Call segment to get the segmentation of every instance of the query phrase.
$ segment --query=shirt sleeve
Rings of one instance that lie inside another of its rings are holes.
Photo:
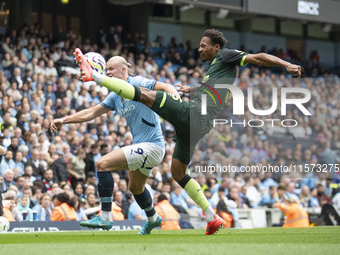
[[[244,62],[247,55],[247,53],[238,50],[232,49],[222,49],[221,52],[221,58],[223,62],[223,63],[231,65],[237,65],[244,66],[245,64]]]
[[[131,84],[138,87],[143,87],[152,90],[154,90],[154,87],[156,83],[156,81],[145,78],[141,76],[133,76],[135,77],[130,77],[128,81]]]
[[[104,100],[104,101],[100,104],[104,107],[112,111],[115,109],[115,93],[111,92]]]

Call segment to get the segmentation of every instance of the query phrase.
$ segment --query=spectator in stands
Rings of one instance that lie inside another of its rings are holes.
[[[17,137],[13,136],[12,136],[11,140],[11,144],[8,146],[7,150],[12,151],[13,155],[15,155],[17,153],[18,149],[19,141]]]
[[[254,178],[250,177],[246,177],[244,180],[246,187],[247,187],[246,196],[249,200],[251,204],[251,207],[256,207],[256,206],[259,202],[261,198],[261,193],[255,188],[254,183]]]
[[[18,151],[16,151],[14,159],[15,157],[14,163],[15,161],[15,169],[16,167],[19,171],[19,176],[22,176],[24,172],[25,166],[23,160],[23,156],[22,152]]]
[[[99,152],[99,147],[97,143],[91,145],[91,151],[86,155],[85,162],[86,166],[85,167],[85,173],[87,179],[90,172],[95,173],[96,173],[96,163],[101,156]]]
[[[312,188],[310,192],[310,196],[309,207],[320,207],[319,201],[317,196],[318,194],[317,188]]]
[[[33,176],[39,179],[41,179],[44,171],[44,165],[40,162],[39,157],[39,150],[37,149],[33,149],[31,158],[29,159],[25,165],[26,166],[31,166],[33,170]]]
[[[161,229],[172,230],[177,230],[181,229],[180,225],[179,224],[179,220],[180,216],[176,209],[171,205],[169,201],[169,197],[166,196],[169,194],[160,194],[158,197],[158,202],[156,206],[155,207],[157,214],[161,216],[163,220],[163,222],[161,226]]]
[[[308,186],[303,186],[301,190],[301,192],[299,196],[299,200],[301,205],[305,208],[310,207],[310,194]]]
[[[85,212],[81,206],[81,199],[79,197],[75,196],[72,199],[74,202],[75,203],[74,208],[77,215],[77,221],[81,221],[86,220],[88,219],[85,213]]]
[[[21,176],[19,176],[16,181],[16,186],[18,190],[18,191],[17,195],[19,196],[23,195],[23,190],[26,183],[25,177]]]
[[[170,201],[171,205],[176,206],[176,208],[181,208],[182,211],[189,208],[188,204],[187,203],[185,198],[182,193],[182,189],[180,186],[180,185],[174,183],[173,186],[173,190],[170,194]]]
[[[246,205],[249,208],[253,207],[252,206],[250,203],[250,201],[247,196],[246,193],[247,195],[247,186],[245,185],[243,185],[240,190],[240,194],[239,192],[240,198],[240,202],[242,205]]]
[[[43,182],[43,187],[42,191],[43,193],[47,193],[51,196],[52,196],[52,192],[51,187],[53,183],[53,170],[49,168],[50,169],[45,170],[43,175],[42,184]]]
[[[121,191],[116,191],[114,194],[114,198],[115,204],[121,208],[121,211],[124,216],[125,219],[129,218],[128,217],[129,204],[127,200],[123,200],[123,196]]]
[[[278,201],[276,202],[281,203],[283,203],[285,201],[286,197],[285,192],[286,194],[286,187],[281,185],[279,185],[277,189],[278,199],[277,197]]]
[[[33,207],[32,211],[36,211],[37,213],[37,220],[40,221],[50,221],[50,218],[52,214],[53,207],[51,201],[52,203],[52,199],[50,195],[46,193],[42,195],[39,200],[39,204],[38,204],[34,207]]]
[[[77,182],[74,186],[73,188],[75,195],[76,196],[80,198],[85,198],[84,191],[84,186],[82,182]]]
[[[272,186],[274,185],[270,186],[268,192],[263,195],[257,206],[267,206],[268,208],[272,208],[273,204],[277,202],[277,190],[276,186]]]
[[[111,209],[112,216],[114,221],[121,221],[125,219],[125,217],[123,213],[122,212],[122,208],[117,205],[116,202],[112,202],[112,211]]]
[[[14,175],[14,173],[12,169],[7,169],[4,174],[2,187],[2,191],[0,192],[4,192],[3,193],[7,191],[11,185],[15,186]]]
[[[228,195],[227,196],[228,199],[233,201],[237,204],[237,208],[246,209],[248,209],[248,206],[242,201],[241,200],[239,192],[239,188],[233,186],[230,190]]]
[[[76,155],[72,160],[72,168],[67,170],[69,171],[68,172],[71,177],[71,184],[73,185],[77,182],[84,182],[85,180],[85,167],[86,165],[84,160],[86,157],[86,153],[84,149],[80,149],[75,153]]]
[[[22,195],[24,196],[19,197],[18,201],[18,205],[17,208],[19,212],[23,215],[23,220],[26,221],[33,221],[33,214],[32,210],[29,206],[30,204],[30,200],[28,196],[26,195]]]
[[[287,198],[291,198],[297,201],[298,201],[298,197],[296,193],[295,192],[295,184],[292,182],[290,182],[287,186],[286,190],[286,194],[285,194]]]
[[[59,193],[53,197],[54,208],[52,212],[52,214],[50,218],[51,221],[64,221],[77,220],[77,216],[76,212],[74,208],[75,204],[75,201],[70,199],[68,195],[65,193]]]
[[[300,228],[309,227],[309,222],[308,213],[298,204],[296,200],[292,198],[287,198],[289,199],[286,199],[284,204],[282,203],[277,203],[273,205],[273,208],[278,208],[283,212],[286,217],[286,218],[283,224],[283,227],[290,228]]]
[[[132,195],[133,200],[129,207],[128,214],[128,219],[145,220],[147,219],[147,217],[144,210],[141,209],[135,200],[133,196]]]
[[[98,207],[99,203],[99,201],[97,199],[95,194],[93,193],[91,193],[87,195],[85,208],[87,209],[92,208]]]
[[[10,222],[17,221],[21,221],[23,220],[21,212],[20,212],[16,206],[16,201],[15,197],[10,197],[5,195],[5,197],[3,201],[3,216],[9,220]]]
[[[3,176],[4,178],[5,172],[9,169],[14,169],[15,167],[15,163],[13,159],[13,152],[11,150],[7,150],[5,155],[3,159],[0,164],[0,168],[1,176]]]
[[[53,171],[53,182],[59,183],[60,185],[61,186],[67,182],[68,174],[67,169],[67,165],[63,157],[64,155],[64,153],[60,151],[55,152],[58,156],[56,160],[50,165],[50,167]]]
[[[25,195],[29,198],[28,203],[29,201],[29,208],[31,208],[31,209],[38,203],[33,197],[34,194],[35,196],[34,189],[35,191],[35,187],[33,186],[25,185],[23,191],[23,195]]]
[[[325,204],[332,204],[332,200],[325,194],[325,188],[322,184],[318,184],[316,188],[317,188],[317,198],[320,205],[321,206],[323,206]]]

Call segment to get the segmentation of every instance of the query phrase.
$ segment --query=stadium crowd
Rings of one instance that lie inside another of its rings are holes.
[[[100,210],[96,182],[96,161],[111,150],[133,143],[126,121],[113,111],[89,123],[64,125],[56,135],[48,130],[52,120],[98,104],[106,97],[109,91],[94,84],[79,81],[78,70],[73,60],[73,50],[78,46],[85,52],[99,52],[108,60],[111,56],[122,55],[132,65],[130,72],[174,86],[178,83],[196,87],[204,75],[207,65],[201,62],[191,42],[178,43],[174,37],[167,46],[161,37],[157,37],[154,42],[148,42],[144,34],[129,34],[119,25],[106,31],[100,29],[96,43],[71,32],[54,34],[45,32],[37,25],[23,27],[20,31],[12,30],[1,40],[0,53],[0,115],[1,129],[0,142],[7,150],[0,164],[0,176],[3,207],[13,220],[51,220],[53,207],[59,205],[57,195],[67,193],[61,198],[75,209],[78,220],[84,220]],[[304,207],[318,207],[331,202],[340,210],[339,175],[339,161],[336,152],[340,150],[340,83],[337,76],[326,72],[316,51],[312,53],[307,61],[299,60],[295,52],[262,48],[261,50],[304,66],[304,72],[308,78],[297,80],[278,69],[258,68],[251,66],[241,68],[237,84],[247,95],[247,88],[253,88],[254,109],[269,109],[272,101],[272,88],[291,87],[303,87],[311,91],[311,100],[305,105],[312,115],[307,117],[296,108],[288,108],[287,115],[281,116],[279,109],[265,119],[294,119],[298,123],[296,127],[285,127],[278,121],[265,123],[263,127],[255,128],[244,125],[219,125],[204,138],[196,149],[190,169],[192,176],[198,180],[214,209],[222,199],[233,216],[237,221],[237,208],[271,207],[286,197],[295,199]],[[167,194],[172,205],[181,213],[190,208],[200,211],[181,187],[173,181],[170,171],[170,164],[174,146],[172,139],[175,130],[168,122],[162,121],[162,129],[166,143],[166,152],[163,162],[153,169],[146,186],[157,204],[157,197],[162,193]],[[126,169],[113,173],[115,183],[113,213],[115,219],[145,219],[146,215],[138,206],[127,187],[128,180]],[[254,115],[246,108],[244,116],[232,115],[232,96],[222,114],[222,118],[240,123],[252,119],[264,119]],[[295,165],[297,170],[285,172],[242,171],[242,166],[270,166]],[[313,170],[313,164],[329,164],[324,172]],[[215,171],[219,166],[234,166],[233,171]],[[184,100],[188,99],[188,95],[183,95]],[[23,216],[22,211],[27,211],[27,215]]]

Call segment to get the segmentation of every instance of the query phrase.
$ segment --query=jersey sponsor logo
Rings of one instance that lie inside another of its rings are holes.
[[[120,115],[124,117],[129,117],[135,109],[136,108],[135,105],[131,105],[127,107],[122,109],[118,109],[119,116]]]

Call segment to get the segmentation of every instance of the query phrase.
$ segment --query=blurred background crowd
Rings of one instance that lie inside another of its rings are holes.
[[[120,25],[98,32],[97,40],[93,42],[71,31],[57,34],[47,33],[37,25],[11,31],[2,38],[0,48],[0,117],[1,127],[0,144],[8,149],[0,164],[0,183],[3,206],[14,220],[23,221],[22,210],[30,212],[24,220],[50,220],[53,204],[52,197],[65,192],[73,202],[79,220],[85,219],[98,212],[99,208],[96,173],[96,161],[111,150],[132,144],[132,137],[125,120],[114,111],[103,115],[89,123],[64,125],[56,135],[49,132],[49,125],[52,120],[97,105],[107,96],[108,91],[94,84],[79,81],[79,70],[73,60],[73,50],[78,46],[85,52],[99,52],[107,60],[112,56],[119,55],[125,57],[132,66],[129,73],[168,83],[170,87],[177,84],[198,86],[208,66],[199,59],[197,52],[198,42],[177,42],[175,37],[167,46],[160,36],[150,43],[143,34],[128,34]],[[303,66],[303,78],[299,80],[291,78],[283,69],[248,66],[239,69],[239,78],[234,82],[245,92],[250,87],[254,89],[254,109],[267,109],[271,107],[272,87],[304,87],[312,93],[312,99],[304,105],[313,115],[305,116],[296,108],[289,108],[285,117],[277,111],[265,119],[295,119],[299,124],[293,128],[286,128],[276,121],[273,128],[270,121],[263,127],[255,128],[239,125],[220,125],[209,133],[199,144],[194,155],[190,169],[192,175],[200,184],[213,208],[223,199],[237,221],[237,208],[255,208],[261,206],[270,207],[288,197],[295,199],[304,207],[318,207],[331,202],[340,210],[339,180],[340,122],[340,82],[337,76],[325,70],[317,51],[311,52],[308,59],[298,59],[293,51],[284,52],[279,49],[268,49],[264,47],[258,51],[269,53]],[[154,168],[146,186],[154,198],[155,205],[159,193],[166,193],[172,205],[181,213],[191,208],[202,214],[186,193],[171,177],[170,168],[174,144],[172,140],[174,129],[168,122],[162,121],[162,129],[166,145],[166,152],[163,162]],[[123,219],[145,219],[146,215],[138,206],[127,187],[128,181],[126,169],[114,173],[114,217],[124,215]],[[268,165],[296,165],[298,171],[283,173],[197,171],[210,166],[247,166]],[[263,118],[253,115],[247,108],[244,116],[232,115],[232,96],[222,114],[222,118],[239,121]],[[329,164],[324,172],[311,169],[312,164]],[[184,100],[188,99],[190,95],[183,95]],[[306,165],[310,171],[302,171]],[[240,50],[248,51],[241,45]]]

